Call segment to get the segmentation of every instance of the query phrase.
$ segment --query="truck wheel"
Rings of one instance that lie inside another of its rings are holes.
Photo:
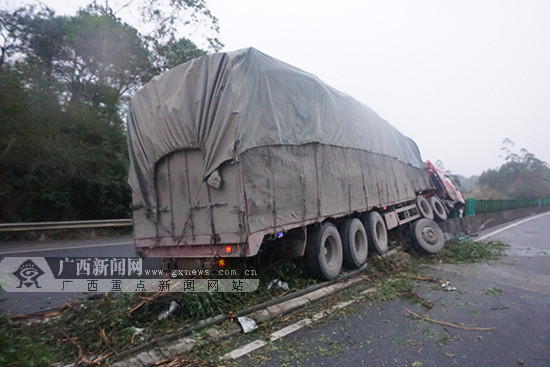
[[[444,236],[443,232],[439,226],[435,221],[424,218],[422,218],[413,223],[413,235],[416,243],[420,249],[430,254],[434,254],[439,252],[444,246]]]
[[[368,241],[366,231],[360,220],[356,218],[351,218],[345,220],[339,228],[339,232],[341,237],[343,249],[343,263],[349,268],[360,268],[367,262],[368,250]]]
[[[430,204],[433,209],[435,220],[439,221],[443,221],[447,219],[448,215],[444,205],[441,201],[437,196],[432,196],[430,199]]]
[[[429,202],[424,196],[420,195],[416,197],[416,200],[417,206],[422,217],[432,220],[434,219],[434,214],[431,206]]]
[[[340,272],[342,265],[343,257],[342,242],[337,228],[331,222],[324,222],[313,229],[312,233],[308,235],[307,243],[304,258],[304,262],[305,270],[313,277],[323,280],[330,280],[336,278]]]
[[[364,224],[367,232],[368,238],[368,242],[372,249],[377,251],[381,255],[386,253],[388,250],[388,238],[387,233],[386,226],[382,217],[378,212],[372,211],[368,215]]]

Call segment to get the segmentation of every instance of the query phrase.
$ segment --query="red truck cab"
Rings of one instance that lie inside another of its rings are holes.
[[[450,177],[442,170],[429,161],[426,161],[427,170],[429,174],[431,182],[435,190],[435,194],[445,203],[450,212],[457,212],[466,205],[466,201],[458,188],[460,184],[455,177]]]

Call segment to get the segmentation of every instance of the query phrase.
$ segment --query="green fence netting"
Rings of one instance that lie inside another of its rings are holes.
[[[488,200],[466,199],[467,203],[464,212],[465,216],[472,216],[478,214],[501,211],[505,210],[522,208],[540,206],[546,206],[550,205],[550,198],[545,198],[541,199],[517,200]]]

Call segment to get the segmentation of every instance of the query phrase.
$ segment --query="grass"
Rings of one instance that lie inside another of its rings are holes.
[[[432,257],[432,261],[447,263],[454,263],[456,264],[484,262],[494,260],[501,256],[508,247],[507,245],[499,241],[481,242],[477,242],[469,240],[464,240],[452,239],[446,243],[442,251],[436,255]]]
[[[199,320],[220,314],[226,315],[267,300],[274,299],[288,292],[276,287],[267,290],[267,285],[275,278],[288,283],[291,292],[318,283],[303,274],[299,264],[292,262],[282,262],[275,264],[235,264],[236,268],[256,269],[261,283],[257,291],[245,293],[169,293],[149,294],[128,293],[112,295],[107,294],[98,299],[81,301],[67,307],[47,323],[36,323],[30,324],[12,319],[7,315],[0,315],[0,366],[49,366],[57,362],[67,363],[78,360],[93,359],[108,354],[116,354],[145,342],[158,339],[168,334],[174,333]],[[172,317],[159,322],[158,315],[167,308],[172,300],[176,301],[181,307]],[[137,328],[144,329],[140,335],[134,336]]]
[[[69,306],[48,322],[29,324],[14,320],[6,315],[0,315],[0,365],[8,367],[15,366],[50,366],[57,362],[67,363],[94,359],[108,354],[115,355],[143,343],[154,340],[181,330],[199,320],[220,314],[226,315],[317,283],[303,274],[300,263],[287,261],[272,264],[257,260],[232,264],[232,269],[256,269],[261,283],[257,291],[248,293],[188,293],[130,294],[104,295],[98,299],[79,302]],[[370,257],[367,271],[378,291],[368,296],[377,302],[400,298],[431,309],[431,302],[422,299],[415,291],[416,283],[402,273],[418,273],[419,266],[424,263],[468,263],[492,260],[501,255],[507,246],[499,242],[479,243],[471,241],[452,240],[447,243],[443,251],[438,255],[420,258],[403,253],[389,258]],[[172,299],[180,305],[180,309],[170,318],[159,321],[158,314],[167,309]],[[267,286],[274,278],[288,283],[290,290],[286,291],[276,287],[267,290]],[[113,357],[103,359],[104,363],[113,362]],[[144,330],[141,334],[135,335],[137,328]],[[497,295],[497,290],[486,294]],[[217,348],[210,348],[211,354]]]
[[[419,255],[413,252],[413,256],[402,255],[386,258],[374,257],[369,260],[369,270],[376,282],[377,292],[372,296],[375,301],[386,301],[399,298],[404,299],[429,309],[434,306],[431,302],[420,297],[415,291],[416,285],[414,281],[408,278],[405,274],[418,274],[421,264],[442,263],[460,264],[484,262],[496,259],[502,255],[508,246],[502,242],[494,241],[485,243],[466,240],[453,239],[445,243],[444,249],[438,254],[429,256]],[[497,292],[486,292],[486,294],[497,295]]]
[[[502,294],[502,290],[499,288],[488,288],[490,289],[486,289],[484,293],[487,295],[496,296],[498,296]]]
[[[377,291],[371,298],[377,301],[383,302],[399,298],[408,300],[422,304],[424,300],[421,299],[415,291],[416,285],[410,280],[397,275],[398,276],[391,276],[387,278],[377,280]]]

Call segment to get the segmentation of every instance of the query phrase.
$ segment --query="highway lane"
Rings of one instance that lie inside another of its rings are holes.
[[[242,366],[277,366],[281,365],[324,366],[368,365],[379,366],[550,366],[550,293],[550,213],[514,226],[505,225],[481,232],[479,238],[502,229],[485,240],[502,240],[510,245],[507,255],[491,263],[468,265],[445,265],[425,269],[424,276],[449,279],[457,291],[445,291],[433,283],[417,281],[416,291],[421,297],[434,303],[430,310],[400,299],[380,303],[366,297],[325,318],[320,322],[309,325],[238,358]],[[495,328],[491,331],[464,330],[416,319],[407,312],[405,308],[436,321],[449,322],[459,326]],[[253,336],[246,335],[230,342],[235,351],[247,345],[254,345]],[[295,318],[290,322],[300,322]]]
[[[129,254],[135,254],[133,247],[133,238],[130,236],[121,236],[119,237],[113,237],[90,239],[80,239],[40,242],[18,242],[4,243],[0,244],[0,256],[32,256],[61,256],[97,256],[103,250],[110,247],[124,247],[112,251],[120,256],[134,256]],[[123,255],[119,254],[122,250]]]

